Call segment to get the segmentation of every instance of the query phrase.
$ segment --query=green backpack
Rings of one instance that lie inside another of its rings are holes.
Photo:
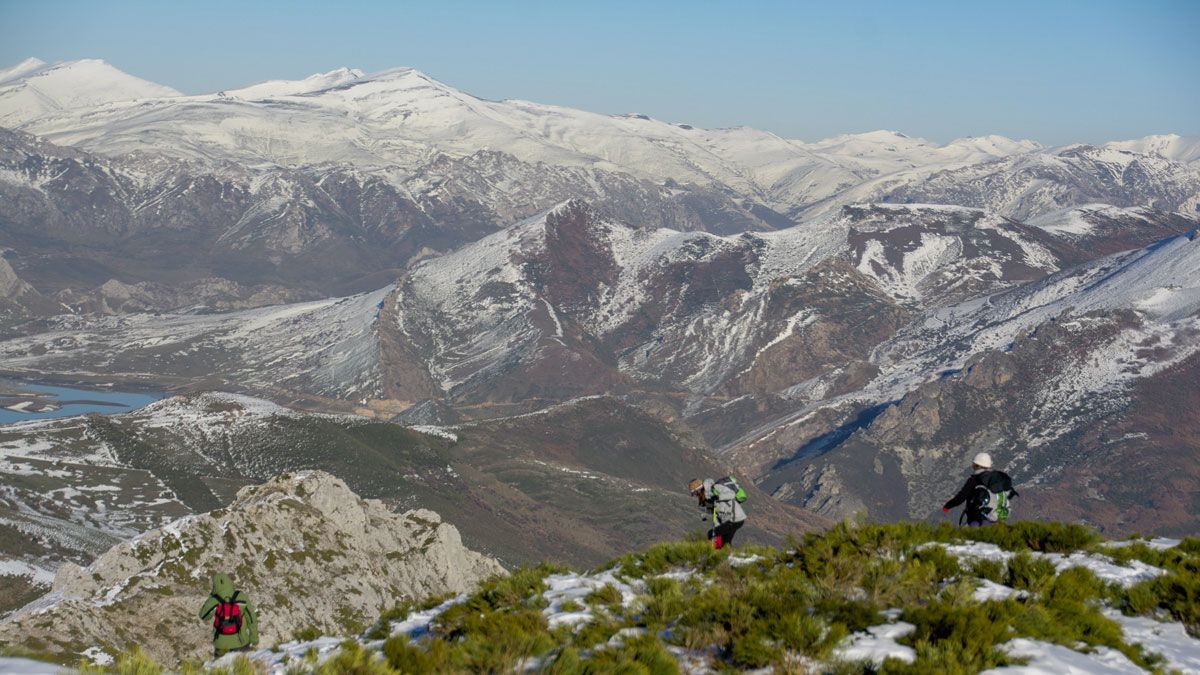
[[[1010,514],[1009,495],[1007,489],[999,492],[993,492],[981,485],[977,487],[979,494],[979,509],[986,519],[992,522],[1007,522]]]
[[[729,489],[735,493],[735,500],[739,503],[745,503],[747,500],[747,494],[743,488],[738,483],[735,477],[731,475],[714,482],[715,484],[720,485]]]

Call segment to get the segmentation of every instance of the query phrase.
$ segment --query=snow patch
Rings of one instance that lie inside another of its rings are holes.
[[[1073,567],[1082,567],[1090,570],[1099,578],[1104,581],[1117,583],[1125,587],[1165,574],[1165,570],[1149,565],[1137,560],[1131,560],[1128,566],[1118,565],[1105,556],[1096,554],[1074,553],[1067,555],[1052,553],[1031,552],[1031,556],[1044,558],[1053,563],[1057,572]],[[990,560],[1005,563],[1016,554],[989,543],[981,542],[971,542],[962,544],[953,544],[931,543],[924,546],[942,546],[950,555],[971,560]]]
[[[1003,667],[984,671],[983,675],[1140,675],[1145,672],[1133,663],[1122,653],[1107,647],[1097,647],[1093,653],[1082,653],[1059,645],[1023,638],[1016,638],[1001,646],[1011,656],[1031,659],[1028,665]]]
[[[1019,591],[1008,586],[1000,584],[990,580],[981,578],[976,580],[977,584],[973,597],[977,602],[996,601],[1002,601],[1011,597],[1022,598],[1028,597],[1028,592],[1023,590]]]
[[[842,659],[852,661],[869,661],[877,667],[887,658],[895,658],[908,663],[915,661],[916,655],[914,648],[899,644],[896,640],[909,634],[915,630],[915,625],[905,622],[897,621],[867,628],[865,632],[854,633],[835,649],[835,655]]]
[[[1138,616],[1126,616],[1116,610],[1110,609],[1104,611],[1106,616],[1121,625],[1128,643],[1141,644],[1148,652],[1161,655],[1166,661],[1168,667],[1186,673],[1200,673],[1200,640],[1189,635],[1183,625],[1177,622],[1160,622],[1148,617]]]
[[[593,609],[588,606],[585,600],[591,593],[608,585],[615,587],[621,594],[623,606],[631,606],[637,599],[637,594],[632,587],[617,578],[612,569],[595,575],[573,573],[555,574],[549,575],[545,580],[548,587],[543,596],[549,604],[543,611],[551,629],[561,625],[576,626],[591,621],[594,617]],[[569,601],[579,604],[580,609],[568,610],[562,606]]]

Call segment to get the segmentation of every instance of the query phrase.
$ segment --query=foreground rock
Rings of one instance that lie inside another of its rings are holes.
[[[314,628],[327,635],[356,634],[380,613],[403,600],[467,591],[486,577],[504,572],[498,561],[463,547],[458,531],[427,509],[393,514],[380,501],[359,499],[341,480],[321,471],[284,475],[263,485],[244,488],[228,508],[186,518],[114,547],[86,568],[68,564],[58,571],[51,594],[16,613],[0,627],[0,642],[18,642],[25,647],[66,655],[97,646],[116,651],[138,644],[160,660],[171,662],[207,655],[210,646],[208,628],[195,615],[207,594],[212,573],[226,570],[259,607],[262,645],[290,640],[295,632]]]

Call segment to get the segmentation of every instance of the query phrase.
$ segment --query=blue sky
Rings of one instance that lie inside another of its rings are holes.
[[[33,55],[48,61],[99,57],[130,73],[195,94],[269,79],[296,78],[346,65],[369,71],[412,65],[449,84],[484,98],[520,98],[610,113],[640,112],[662,119],[712,127],[746,124],[804,140],[883,128],[940,141],[990,132],[1051,143],[1092,142],[1171,132],[1200,136],[1200,0],[1105,1],[807,2],[704,1],[414,2],[207,1],[107,2],[0,0],[0,64],[9,65]]]

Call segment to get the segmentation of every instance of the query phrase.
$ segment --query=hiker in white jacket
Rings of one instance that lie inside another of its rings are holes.
[[[732,544],[733,537],[746,521],[746,514],[737,499],[738,486],[729,478],[716,481],[712,479],[694,479],[689,485],[690,493],[697,497],[700,506],[711,513],[712,528],[706,533],[716,549]]]

